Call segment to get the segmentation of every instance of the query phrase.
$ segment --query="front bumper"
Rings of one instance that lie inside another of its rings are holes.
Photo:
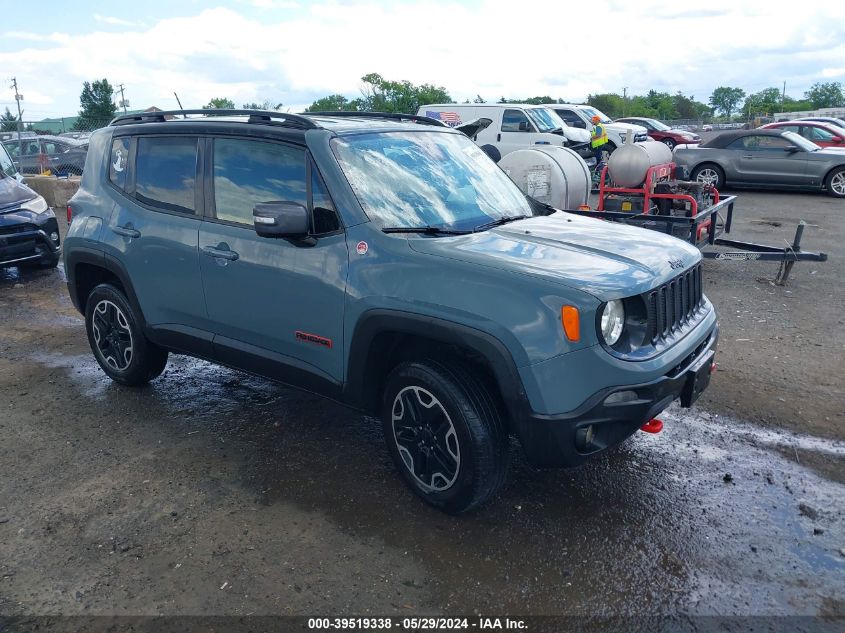
[[[574,412],[555,416],[532,413],[517,423],[517,434],[528,458],[534,465],[542,467],[575,466],[595,455],[624,441],[644,424],[664,410],[675,400],[680,399],[682,407],[689,407],[707,386],[718,340],[718,326],[714,326],[709,335],[680,363],[658,379],[642,384],[615,386],[596,393]]]
[[[57,219],[53,215],[42,224],[0,224],[0,267],[13,266],[21,264],[34,263],[58,256],[61,252],[60,239],[52,240],[51,235],[59,235]]]

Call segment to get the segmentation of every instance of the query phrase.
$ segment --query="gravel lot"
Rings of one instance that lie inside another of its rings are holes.
[[[797,220],[806,219],[805,249],[827,251],[828,263],[798,263],[786,288],[773,285],[776,263],[706,262],[706,291],[722,314],[719,369],[707,394],[693,412],[671,409],[664,417],[667,429],[657,437],[642,434],[585,467],[568,471],[535,471],[514,451],[512,474],[500,498],[475,514],[454,519],[422,506],[395,476],[377,422],[308,395],[193,359],[172,358],[165,374],[146,389],[121,388],[104,378],[89,351],[81,319],[68,301],[62,269],[45,273],[0,272],[0,388],[5,396],[0,413],[0,614],[235,614],[592,614],[845,615],[845,423],[843,298],[845,203],[821,195],[741,192],[733,237],[771,243],[790,242]]]

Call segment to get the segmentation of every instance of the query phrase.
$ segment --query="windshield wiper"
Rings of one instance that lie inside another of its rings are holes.
[[[451,229],[432,226],[425,226],[423,227],[387,227],[380,229],[385,233],[413,233],[431,235],[461,235],[470,233],[472,231]]]
[[[506,216],[492,221],[487,223],[476,226],[472,231],[475,232],[487,229],[492,228],[529,217],[529,216],[524,215],[518,216]]]

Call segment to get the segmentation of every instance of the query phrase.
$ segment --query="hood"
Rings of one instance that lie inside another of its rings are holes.
[[[452,128],[460,131],[470,138],[474,138],[477,134],[487,128],[492,124],[492,120],[488,118],[477,118]]]
[[[631,129],[633,133],[635,135],[647,134],[647,129],[644,127],[639,125],[621,122],[610,123],[604,124],[607,129],[623,132],[626,132]]]
[[[689,244],[660,232],[556,211],[552,216],[529,218],[483,232],[454,237],[409,239],[411,248],[418,252],[545,278],[588,293],[602,301],[643,293],[673,278],[701,259],[700,251]]]
[[[562,132],[565,138],[571,142],[577,144],[590,142],[591,137],[591,133],[585,129],[584,129],[567,126],[562,128]]]
[[[34,191],[14,178],[6,176],[0,176],[0,214],[9,212],[17,209],[20,203],[30,200],[38,196]]]
[[[838,156],[842,156],[845,152],[845,148],[837,147],[825,147],[827,148],[822,148],[821,153],[828,154],[833,154]]]

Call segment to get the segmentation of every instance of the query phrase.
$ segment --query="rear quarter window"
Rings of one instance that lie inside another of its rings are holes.
[[[109,162],[109,179],[111,183],[121,190],[125,190],[127,168],[128,162],[130,138],[128,137],[113,139]]]

